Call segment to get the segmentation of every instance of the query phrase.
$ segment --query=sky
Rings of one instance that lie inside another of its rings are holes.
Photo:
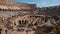
[[[32,4],[36,4],[38,8],[39,7],[46,7],[53,6],[60,5],[60,0],[15,0],[15,2],[19,2]]]

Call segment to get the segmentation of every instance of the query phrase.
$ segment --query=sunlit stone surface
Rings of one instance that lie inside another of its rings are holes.
[[[46,34],[44,33],[49,34],[47,33],[52,34],[60,34],[60,11],[59,13],[60,9],[59,10],[60,6],[47,7],[39,8],[35,5],[37,4],[31,4],[23,3],[13,2],[10,0],[0,0],[0,34]]]

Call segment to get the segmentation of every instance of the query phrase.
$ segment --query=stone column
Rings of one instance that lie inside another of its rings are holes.
[[[35,29],[36,34],[43,34],[43,29],[41,27],[37,26],[36,31]]]
[[[58,32],[56,26],[54,24],[53,29],[54,34],[58,34]]]
[[[6,34],[5,30],[7,29],[3,28],[2,29],[1,34]]]

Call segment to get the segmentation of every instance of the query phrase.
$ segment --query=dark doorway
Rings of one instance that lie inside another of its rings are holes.
[[[2,29],[0,29],[0,34],[1,34]]]

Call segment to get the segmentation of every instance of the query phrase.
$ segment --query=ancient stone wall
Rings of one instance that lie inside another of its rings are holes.
[[[12,2],[8,1],[10,0],[2,0],[4,1],[0,0],[0,6],[3,8],[4,7],[9,9],[14,9],[12,10],[16,9],[14,10],[19,9],[36,9],[36,5],[34,4],[30,4],[24,3]],[[2,7],[2,6],[3,6],[3,7]]]
[[[60,16],[60,5],[56,6],[46,7],[40,8],[39,14],[44,14],[45,13],[47,15],[56,15]]]

